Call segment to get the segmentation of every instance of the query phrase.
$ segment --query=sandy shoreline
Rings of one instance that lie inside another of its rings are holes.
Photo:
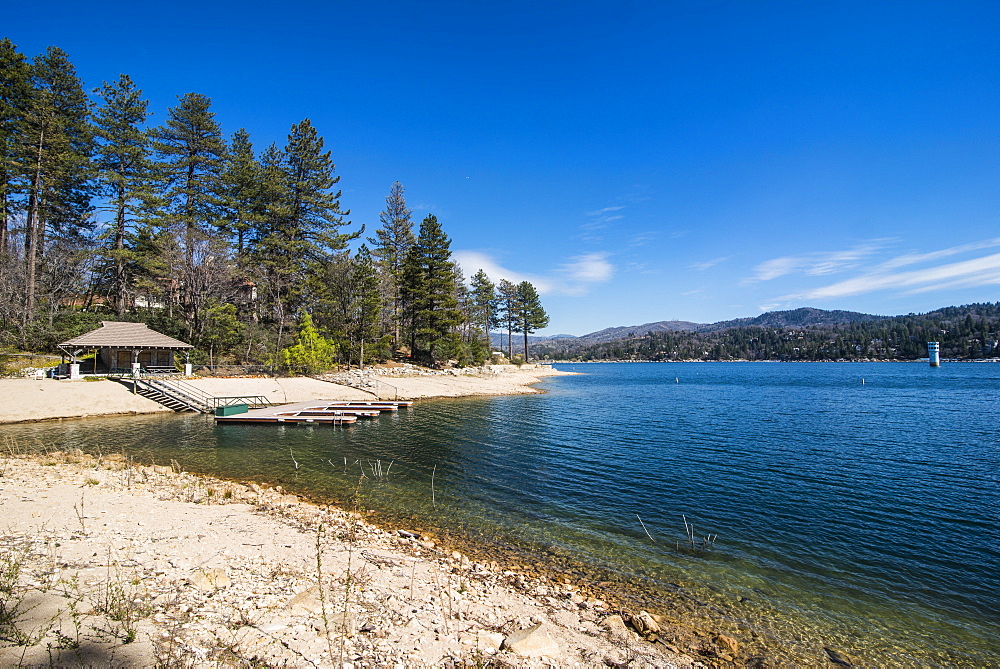
[[[663,621],[642,611],[613,610],[586,582],[573,583],[558,571],[492,563],[502,556],[480,557],[478,563],[422,538],[403,536],[392,522],[380,529],[341,509],[313,505],[277,489],[186,474],[170,467],[137,465],[118,453],[102,460],[80,453],[23,454],[21,444],[7,443],[0,459],[0,568],[24,556],[19,584],[28,612],[16,625],[27,630],[18,643],[0,641],[0,665],[27,663],[193,666],[254,662],[300,666],[410,666],[471,665],[496,660],[498,666],[726,666],[742,657],[737,639]],[[1,422],[160,412],[165,409],[113,381],[34,381],[0,380],[5,409]],[[500,368],[470,373],[384,372],[378,381],[404,399],[540,392],[531,385],[560,372],[547,368]],[[262,395],[277,403],[322,399],[372,399],[371,392],[310,378],[207,378],[193,381],[212,395]],[[110,595],[135,602],[135,616],[109,604]],[[0,639],[7,635],[0,617]],[[483,553],[468,545],[470,555]]]
[[[478,563],[397,528],[380,529],[364,522],[358,514],[312,505],[279,490],[184,474],[168,467],[135,465],[119,455],[101,459],[74,452],[0,457],[0,566],[17,565],[10,604],[20,603],[20,614],[0,625],[0,665],[34,664],[140,666],[206,666],[254,664],[302,666],[472,666],[494,660],[501,666],[693,666],[690,658],[672,652],[646,628],[644,640],[634,629],[657,623],[647,614],[625,615],[632,627],[605,603],[583,595],[576,583],[525,577],[492,563]]]
[[[0,379],[0,424],[55,419],[166,412],[171,411],[154,401],[132,393],[128,387],[115,381]],[[539,392],[531,386],[550,376],[570,374],[547,367],[526,365],[522,368],[499,366],[442,372],[433,372],[406,368],[378,376],[378,391],[396,399],[521,394]],[[313,400],[370,400],[377,396],[370,391],[307,377],[278,378],[262,377],[241,378],[197,378],[184,381],[213,396],[265,396],[271,403],[280,404]]]

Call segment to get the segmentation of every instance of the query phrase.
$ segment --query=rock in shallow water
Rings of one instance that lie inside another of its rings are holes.
[[[837,666],[846,667],[854,666],[853,660],[847,654],[828,647],[825,647],[824,649],[831,663]]]

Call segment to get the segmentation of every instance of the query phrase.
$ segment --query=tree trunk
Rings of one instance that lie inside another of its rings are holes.
[[[29,199],[29,219],[25,234],[26,294],[26,304],[25,323],[31,318],[35,308],[37,248],[39,237],[39,212],[41,201],[42,172],[41,168],[44,139],[44,128],[40,132],[36,160],[36,164],[31,193]]]
[[[117,317],[121,317],[125,310],[126,270],[123,256],[125,233],[125,208],[123,204],[118,205],[116,216],[115,247],[116,251],[114,264],[115,284],[114,309]],[[119,202],[123,202],[123,194],[119,192]]]

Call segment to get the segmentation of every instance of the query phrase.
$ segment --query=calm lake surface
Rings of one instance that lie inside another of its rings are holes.
[[[542,385],[544,395],[430,401],[347,428],[215,425],[209,417],[186,415],[95,419],[5,426],[0,433],[20,441],[106,452],[125,450],[141,462],[177,460],[186,470],[233,478],[279,482],[288,490],[346,503],[359,493],[362,506],[418,528],[431,528],[501,547],[524,560],[549,560],[591,578],[638,585],[651,604],[692,610],[740,638],[745,647],[785,663],[823,663],[826,646],[866,664],[997,666],[1000,662],[1000,364],[949,364],[937,369],[918,363],[621,363],[555,365],[584,375],[554,378]],[[685,535],[683,516],[693,523],[697,536],[719,535],[713,548],[701,552],[676,547]]]

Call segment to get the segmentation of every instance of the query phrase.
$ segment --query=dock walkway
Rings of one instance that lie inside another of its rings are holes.
[[[400,406],[409,407],[413,402],[386,402],[322,401],[313,400],[250,410],[242,413],[226,415],[215,415],[216,423],[277,424],[281,423],[328,424],[334,425],[355,423],[359,417],[369,418],[376,417],[383,412],[396,411]]]

